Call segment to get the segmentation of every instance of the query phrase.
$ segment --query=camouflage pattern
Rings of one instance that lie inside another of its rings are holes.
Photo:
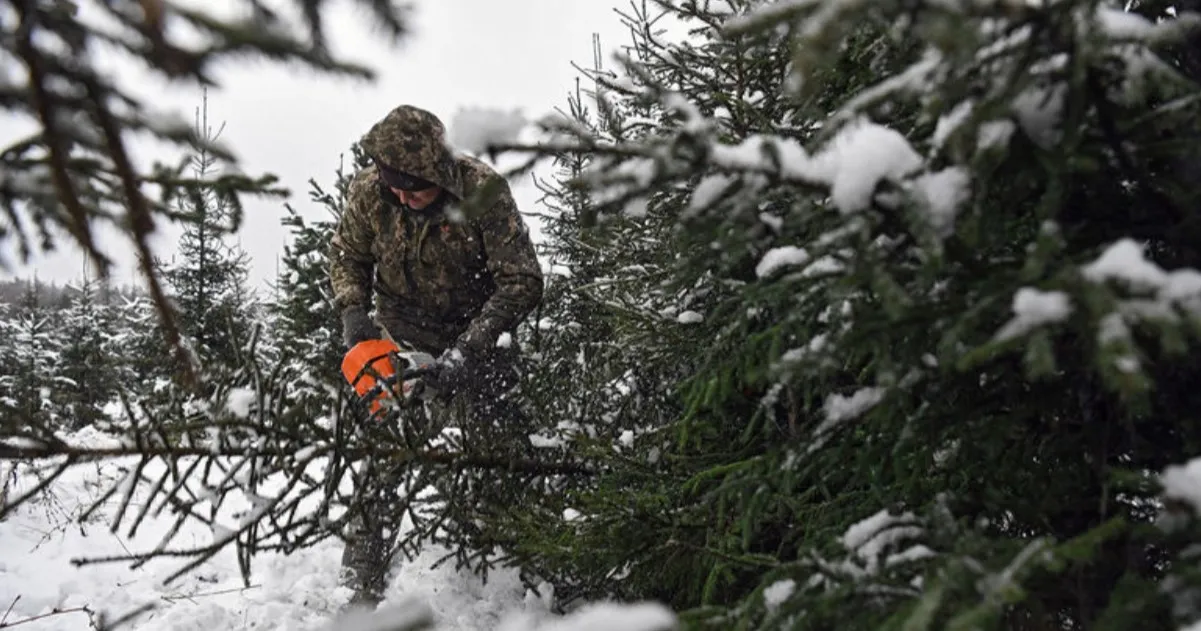
[[[407,106],[392,111],[363,138],[363,148],[392,167],[438,183],[454,196],[435,212],[414,211],[402,205],[380,181],[374,165],[359,172],[350,185],[347,203],[331,244],[330,272],[336,305],[343,309],[354,304],[368,306],[374,294],[378,322],[396,339],[435,356],[454,345],[471,354],[494,348],[500,335],[513,329],[542,299],[543,278],[528,231],[505,180],[483,162],[467,156],[455,156],[445,149],[442,124],[430,114]]]
[[[390,168],[416,176],[434,183],[446,190],[458,200],[464,200],[463,184],[454,153],[446,144],[445,127],[437,117],[430,112],[408,105],[402,105],[393,110],[371,128],[359,144],[368,155]]]

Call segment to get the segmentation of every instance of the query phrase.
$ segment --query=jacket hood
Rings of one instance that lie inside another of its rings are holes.
[[[364,135],[360,143],[364,151],[371,157],[389,168],[416,176],[438,185],[460,202],[464,197],[463,187],[454,153],[446,143],[446,130],[442,122],[431,112],[409,105],[401,105],[390,112]]]

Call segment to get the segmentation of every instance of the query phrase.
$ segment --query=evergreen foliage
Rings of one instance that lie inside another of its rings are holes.
[[[237,546],[245,568],[258,550],[292,550],[336,535],[372,495],[354,477],[363,462],[388,472],[408,528],[395,544],[404,552],[442,543],[456,564],[479,570],[510,562],[554,586],[558,600],[658,598],[682,613],[685,627],[748,629],[1176,629],[1201,621],[1196,549],[1201,537],[1196,343],[1201,335],[1201,239],[1195,176],[1201,163],[1197,18],[1180,3],[1046,2],[660,0],[627,15],[633,42],[619,74],[599,72],[592,106],[577,92],[545,143],[514,149],[553,160],[559,171],[546,184],[549,282],[543,307],[516,340],[528,350],[528,428],[470,426],[420,410],[394,410],[372,423],[348,399],[335,367],[342,352],[323,271],[331,221],[307,222],[291,207],[286,222],[292,231],[266,341],[258,329],[229,351],[235,361],[203,398],[129,419],[125,442],[100,452],[140,457],[130,481],[109,495],[148,487],[154,504],[207,524],[230,505],[250,504],[250,515],[207,545],[169,552],[201,561],[226,545]],[[41,432],[50,422],[22,433],[7,423],[0,456],[42,459],[98,455]],[[4,375],[2,404],[43,415],[42,387]],[[311,200],[338,217],[348,177],[340,168],[332,192],[313,184]],[[35,343],[3,342],[0,353],[42,375]],[[690,28],[679,40],[663,35],[664,23]]]
[[[58,314],[61,319],[57,328],[61,350],[51,369],[60,382],[52,389],[52,398],[63,419],[63,429],[76,430],[88,426],[103,425],[108,419],[105,409],[108,404],[115,401],[120,390],[119,371],[121,352],[117,340],[116,318],[113,307],[108,304],[105,287],[97,281],[85,278],[79,285],[67,310]]]
[[[56,374],[61,340],[55,333],[52,316],[43,304],[35,283],[30,283],[20,303],[3,325],[4,344],[0,367],[0,426],[19,435],[25,434],[29,425],[56,425],[59,417],[51,403],[51,394],[61,383]]]
[[[1197,85],[1178,65],[1197,17],[1091,1],[1027,4],[655,2],[672,19],[694,27],[682,42],[661,38],[650,12],[633,16],[634,47],[620,79],[606,81],[603,130],[574,120],[560,124],[550,155],[590,155],[590,167],[567,174],[560,240],[599,243],[593,258],[620,268],[647,262],[630,251],[641,235],[654,244],[664,273],[656,283],[609,276],[651,306],[694,311],[688,328],[661,316],[646,332],[616,326],[629,318],[601,311],[595,337],[626,351],[638,379],[670,387],[681,414],[636,433],[631,447],[613,450],[596,485],[567,499],[572,518],[529,534],[541,572],[596,596],[657,597],[689,611],[689,622],[721,628],[1102,628],[1138,619],[1146,629],[1190,623],[1187,536],[1156,528],[1160,475],[1198,453],[1192,413],[1197,368],[1188,353],[1198,333],[1194,169],[1197,126]],[[636,427],[647,416],[615,406],[601,415],[614,427]],[[552,294],[551,312],[590,297],[584,288]],[[655,346],[673,350],[672,362],[655,363]],[[670,363],[689,374],[680,381],[665,369]],[[585,371],[613,370],[602,360]]]
[[[176,256],[170,261],[158,261],[157,266],[173,308],[178,315],[182,335],[204,373],[214,373],[232,368],[238,349],[248,338],[255,305],[247,285],[250,257],[239,245],[228,243],[238,226],[234,207],[213,187],[193,189],[178,199],[179,207],[176,211],[185,221]],[[208,122],[207,98],[196,112],[196,135],[202,140],[192,148],[191,163],[192,177],[199,182],[213,181],[216,161],[207,147],[217,143],[223,128],[213,129]],[[182,366],[170,366],[173,375],[185,374]]]
[[[370,161],[355,144],[351,146],[352,168],[349,172],[341,164],[336,171],[332,190],[327,190],[314,180],[310,180],[309,200],[327,213],[329,217],[314,221],[307,221],[304,214],[288,203],[282,223],[290,230],[290,241],[285,247],[275,288],[277,297],[270,309],[273,316],[273,338],[287,346],[279,351],[304,364],[324,387],[340,387],[345,383],[338,366],[344,353],[339,317],[334,308],[329,280],[327,249],[345,204],[349,185],[355,171],[368,165]]]

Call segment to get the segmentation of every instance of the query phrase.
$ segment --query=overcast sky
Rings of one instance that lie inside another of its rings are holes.
[[[257,62],[217,73],[220,88],[208,94],[209,123],[225,125],[222,139],[237,152],[246,173],[274,172],[292,192],[291,204],[311,218],[323,217],[324,212],[307,201],[308,178],[331,184],[340,155],[376,121],[401,102],[421,106],[437,114],[449,125],[457,108],[479,106],[519,110],[533,118],[564,105],[578,75],[571,62],[587,67],[592,63],[592,33],[600,33],[607,66],[612,50],[630,40],[614,8],[629,9],[629,0],[413,0],[412,33],[397,47],[391,47],[371,31],[367,18],[346,2],[335,3],[327,17],[333,49],[343,57],[373,67],[379,76],[375,83],[330,79],[296,68]],[[252,257],[251,281],[261,288],[272,279],[287,235],[279,222],[285,211],[281,202],[250,199],[239,243]],[[84,265],[77,253],[62,252],[40,257],[15,274],[65,282],[80,278]],[[146,89],[159,107],[170,107],[190,117],[200,102],[200,92],[149,84]],[[154,242],[156,253],[169,255],[179,230],[163,226]],[[524,210],[533,210],[538,193],[525,179],[513,191]],[[122,258],[114,279],[120,283],[139,282],[129,257]],[[9,144],[26,126],[0,119],[0,143]],[[136,70],[109,60],[122,77],[136,77]],[[117,253],[131,250],[121,242]],[[0,277],[13,275],[0,269]]]

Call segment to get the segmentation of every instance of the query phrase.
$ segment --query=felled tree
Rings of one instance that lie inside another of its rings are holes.
[[[660,201],[678,219],[670,286],[708,288],[701,306],[707,342],[690,354],[695,372],[680,385],[686,412],[675,422],[659,479],[639,485],[629,458],[614,458],[601,484],[629,499],[585,506],[557,545],[568,549],[587,541],[590,553],[612,561],[591,577],[598,593],[669,598],[699,624],[776,628],[1087,627],[1131,622],[1162,629],[1193,621],[1187,527],[1166,537],[1154,528],[1157,474],[1195,454],[1199,436],[1191,420],[1198,366],[1188,358],[1197,330],[1196,194],[1188,174],[1197,161],[1196,144],[1171,141],[1197,134],[1197,85],[1174,66],[1195,16],[1150,12],[1146,17],[1103,2],[983,4],[799,2],[657,3],[697,26],[689,43],[650,42],[654,52],[628,64],[628,98],[656,100],[671,117],[642,139],[613,143],[570,125],[578,151],[609,157],[604,173],[577,179],[595,191],[598,214],[618,215],[641,194]],[[641,500],[661,509],[639,532],[640,559],[620,563],[632,543],[606,529]],[[1186,497],[1183,470],[1175,470],[1174,502]],[[570,151],[562,141],[542,151]]]
[[[85,444],[47,432],[43,425],[22,441],[0,442],[0,457],[47,463],[47,484],[72,465],[98,458],[134,456],[126,477],[108,487],[82,517],[86,519],[111,500],[123,507],[113,518],[114,530],[135,531],[150,515],[175,521],[155,547],[115,557],[77,559],[79,563],[126,561],[138,565],[158,555],[182,559],[175,579],[228,547],[235,549],[247,581],[256,554],[274,550],[289,552],[343,534],[347,524],[378,496],[352,482],[354,465],[369,461],[392,474],[398,501],[391,509],[411,523],[394,544],[404,553],[414,556],[431,543],[446,545],[457,563],[483,572],[502,560],[510,540],[497,541],[494,528],[479,521],[489,511],[541,493],[538,480],[587,472],[570,453],[541,460],[521,450],[521,442],[464,441],[456,436],[456,428],[439,425],[456,416],[427,417],[421,409],[387,409],[379,419],[369,419],[363,404],[351,405],[350,388],[336,371],[342,352],[336,317],[322,318],[320,309],[332,309],[325,294],[327,223],[307,224],[298,221],[287,266],[298,275],[288,277],[272,320],[280,327],[269,340],[261,329],[253,331],[233,368],[212,381],[204,396],[184,397],[168,386],[155,396],[128,397],[127,414],[112,429],[115,440],[106,444]],[[197,543],[176,538],[180,525],[199,521],[215,533],[213,541]],[[334,195],[315,190],[313,200],[338,214],[347,177],[340,173]],[[0,518],[34,496],[36,488],[0,506]],[[124,335],[131,348],[147,340],[136,327]],[[134,302],[130,315],[145,318],[144,305]],[[270,352],[257,352],[265,342]]]

